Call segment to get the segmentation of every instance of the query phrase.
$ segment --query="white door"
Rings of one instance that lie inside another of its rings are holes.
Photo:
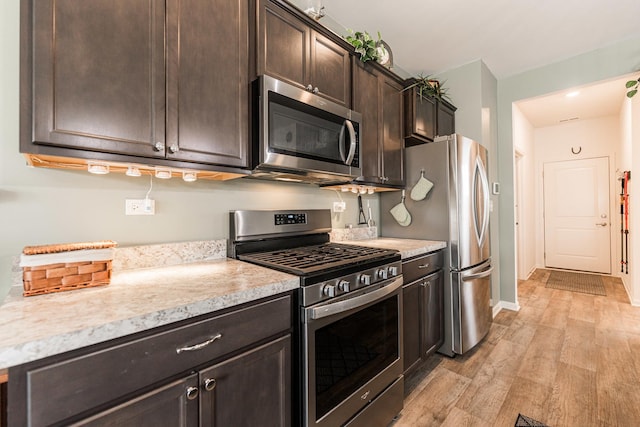
[[[544,163],[544,172],[545,263],[546,267],[605,273],[611,273],[609,191],[608,179],[609,175],[608,157],[568,161]]]

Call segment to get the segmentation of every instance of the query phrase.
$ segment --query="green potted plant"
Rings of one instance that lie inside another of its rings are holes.
[[[627,94],[626,94],[628,98],[632,98],[638,91],[638,87],[640,84],[640,78],[636,79],[638,80],[633,80],[627,81],[626,85],[627,91],[628,89]]]
[[[415,88],[420,99],[430,98],[434,98],[451,102],[447,93],[447,88],[444,88],[438,80],[431,77],[420,74],[419,76],[413,79],[413,83],[404,88],[404,90]]]
[[[378,48],[381,40],[380,32],[377,33],[378,39],[376,40],[367,32],[348,30],[350,34],[343,38],[355,48],[355,52],[359,54],[361,62],[366,62],[371,60],[376,61],[378,60],[380,53]]]

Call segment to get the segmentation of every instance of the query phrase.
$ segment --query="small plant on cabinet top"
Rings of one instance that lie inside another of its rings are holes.
[[[361,62],[366,62],[371,60],[376,61],[378,60],[379,54],[378,48],[381,38],[379,31],[377,34],[379,39],[374,40],[368,32],[364,31],[364,32],[348,30],[350,34],[344,38],[355,48],[355,52],[359,54]]]
[[[428,98],[433,98],[450,101],[447,91],[437,79],[434,79],[429,76],[424,76],[421,74],[416,78],[413,79],[416,81],[403,89],[408,90],[417,87],[418,95],[421,99]]]
[[[638,80],[633,80],[627,81],[626,86],[626,87],[628,89],[627,93],[627,98],[632,98],[638,91],[638,87],[640,84],[640,78],[636,79]]]

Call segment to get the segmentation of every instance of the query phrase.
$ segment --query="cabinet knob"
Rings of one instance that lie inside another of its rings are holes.
[[[319,91],[318,87],[314,87],[316,88],[313,88],[312,92],[315,94],[318,94],[319,92]]]
[[[207,378],[204,382],[204,387],[206,391],[211,391],[215,388],[217,384],[215,379],[211,378]]]
[[[188,387],[186,391],[186,395],[188,400],[193,400],[197,398],[199,393],[199,391],[197,387]]]
[[[170,152],[172,153],[176,153],[180,150],[178,145],[176,144],[172,144],[169,148]]]
[[[313,91],[313,87],[310,83],[308,86],[307,84],[306,90],[309,91]]]
[[[153,145],[154,150],[160,152],[164,151],[165,145],[163,142],[159,141]]]

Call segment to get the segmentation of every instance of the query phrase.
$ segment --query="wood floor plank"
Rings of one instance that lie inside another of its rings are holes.
[[[560,354],[560,350],[564,341],[564,331],[541,325],[537,328],[536,333],[529,346],[520,366],[518,373],[519,377],[526,378],[539,384],[547,386],[551,386],[555,380]]]
[[[593,323],[570,319],[567,324],[565,331],[565,338],[562,347],[560,357],[560,361],[569,365],[586,369],[595,372],[597,365],[597,350],[594,344],[596,339],[596,329]]]
[[[539,322],[542,326],[543,325],[560,329],[565,329],[567,325],[567,321],[569,316],[571,299],[572,299],[570,294],[569,298],[557,299],[552,299],[547,306]],[[558,292],[563,293],[563,290]]]
[[[516,377],[510,388],[506,398],[496,418],[490,425],[500,427],[513,427],[518,415],[522,414],[547,424],[547,403],[552,391],[551,387],[542,386],[537,383],[524,378]]]
[[[428,382],[420,393],[426,398],[420,399],[415,399],[401,411],[397,419],[392,425],[395,427],[437,426],[443,423],[453,408],[456,402],[471,381],[469,378],[462,376],[442,367],[438,366],[434,371]]]
[[[574,294],[570,306],[569,318],[571,319],[594,323],[596,320],[596,313],[594,299],[591,295],[576,293]]]
[[[597,425],[597,414],[593,411],[587,409],[597,407],[596,372],[567,364],[560,363],[555,383],[552,388],[552,394],[547,407],[547,424],[555,426],[592,426]]]
[[[474,416],[458,408],[454,407],[448,415],[441,427],[473,427],[485,425],[486,423],[485,421]]]

